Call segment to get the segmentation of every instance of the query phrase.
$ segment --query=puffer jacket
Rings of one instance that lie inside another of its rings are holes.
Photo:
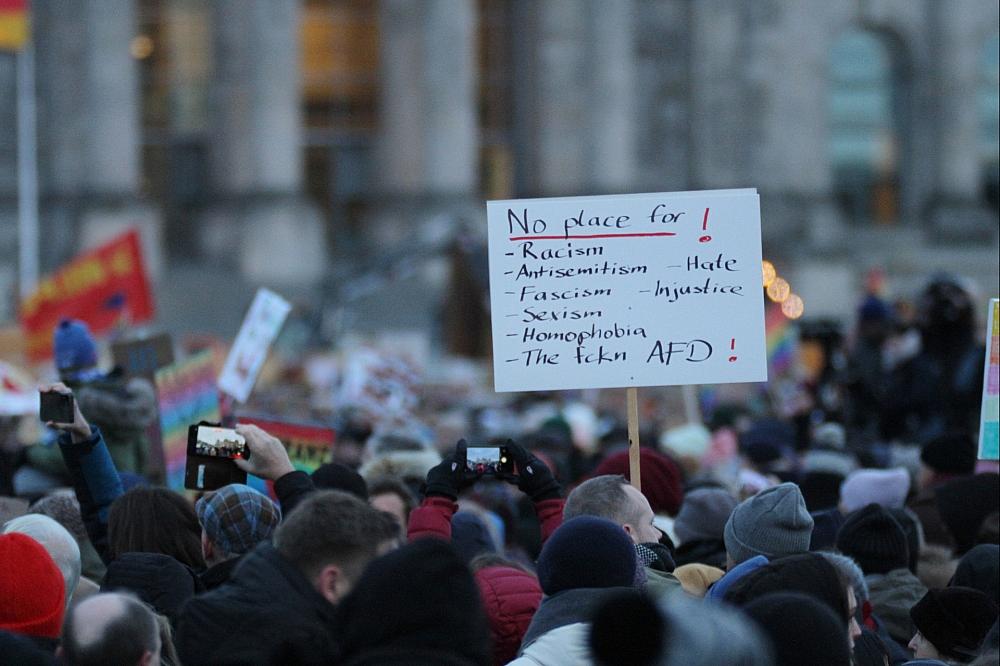
[[[479,570],[474,576],[489,620],[493,645],[493,663],[499,666],[514,658],[530,623],[541,602],[542,592],[536,577],[522,570],[504,566],[493,566]]]

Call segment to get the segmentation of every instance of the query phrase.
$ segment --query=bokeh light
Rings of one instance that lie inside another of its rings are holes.
[[[804,302],[797,294],[789,294],[785,300],[783,301],[781,306],[783,314],[790,319],[797,319],[801,317],[804,311]]]
[[[770,286],[777,276],[776,270],[773,264],[769,261],[763,259],[762,264],[763,287],[766,288]]]
[[[771,300],[778,303],[782,303],[788,298],[791,293],[791,289],[789,284],[784,278],[776,277],[767,288],[766,293]]]
[[[141,60],[150,56],[154,49],[154,43],[151,37],[147,35],[138,35],[131,40],[130,47],[130,53],[133,58]]]

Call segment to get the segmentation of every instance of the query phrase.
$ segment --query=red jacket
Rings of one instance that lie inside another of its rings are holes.
[[[542,591],[536,577],[524,571],[509,567],[497,566],[484,568],[474,575],[489,621],[493,643],[494,665],[499,666],[507,663],[515,658],[526,631],[541,601]]]
[[[407,535],[408,541],[429,536],[447,540],[451,540],[451,518],[458,509],[457,503],[449,498],[438,496],[426,497],[421,505],[411,512],[408,525]],[[541,529],[541,535],[543,543],[561,524],[565,500],[560,498],[536,502],[534,506]]]

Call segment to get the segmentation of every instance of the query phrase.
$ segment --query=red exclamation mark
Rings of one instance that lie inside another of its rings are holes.
[[[730,347],[732,352],[736,352],[735,351],[735,338],[731,338],[731,343]],[[736,357],[735,353],[733,355],[729,356],[728,361],[731,362],[735,362],[737,359],[737,355]]]
[[[703,219],[702,230],[707,232],[707,226],[710,208],[706,208]],[[704,243],[708,242],[713,238],[709,235],[704,235],[699,238],[699,242]]]

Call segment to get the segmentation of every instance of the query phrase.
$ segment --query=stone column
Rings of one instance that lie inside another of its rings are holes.
[[[142,200],[140,146],[141,137],[139,88],[136,64],[128,49],[137,29],[134,0],[83,0],[79,2],[42,1],[35,3],[35,34],[37,38],[41,192],[43,199],[43,269],[50,269],[80,248],[100,244],[130,227],[137,227],[141,233],[148,269],[155,276],[162,268],[159,213]]]
[[[213,259],[224,260],[236,253],[242,274],[252,280],[293,285],[311,284],[322,275],[327,250],[319,213],[302,195],[302,132],[299,55],[300,0],[219,0],[212,3],[215,66],[210,95],[210,177],[219,204],[207,214],[203,247]]]
[[[634,95],[635,65],[635,6],[632,0],[548,0],[543,3],[521,3],[515,51],[527,52],[514,55],[520,68],[514,88],[519,107],[521,170],[519,190],[546,195],[570,195],[630,191],[636,151],[635,132],[637,103]]]

